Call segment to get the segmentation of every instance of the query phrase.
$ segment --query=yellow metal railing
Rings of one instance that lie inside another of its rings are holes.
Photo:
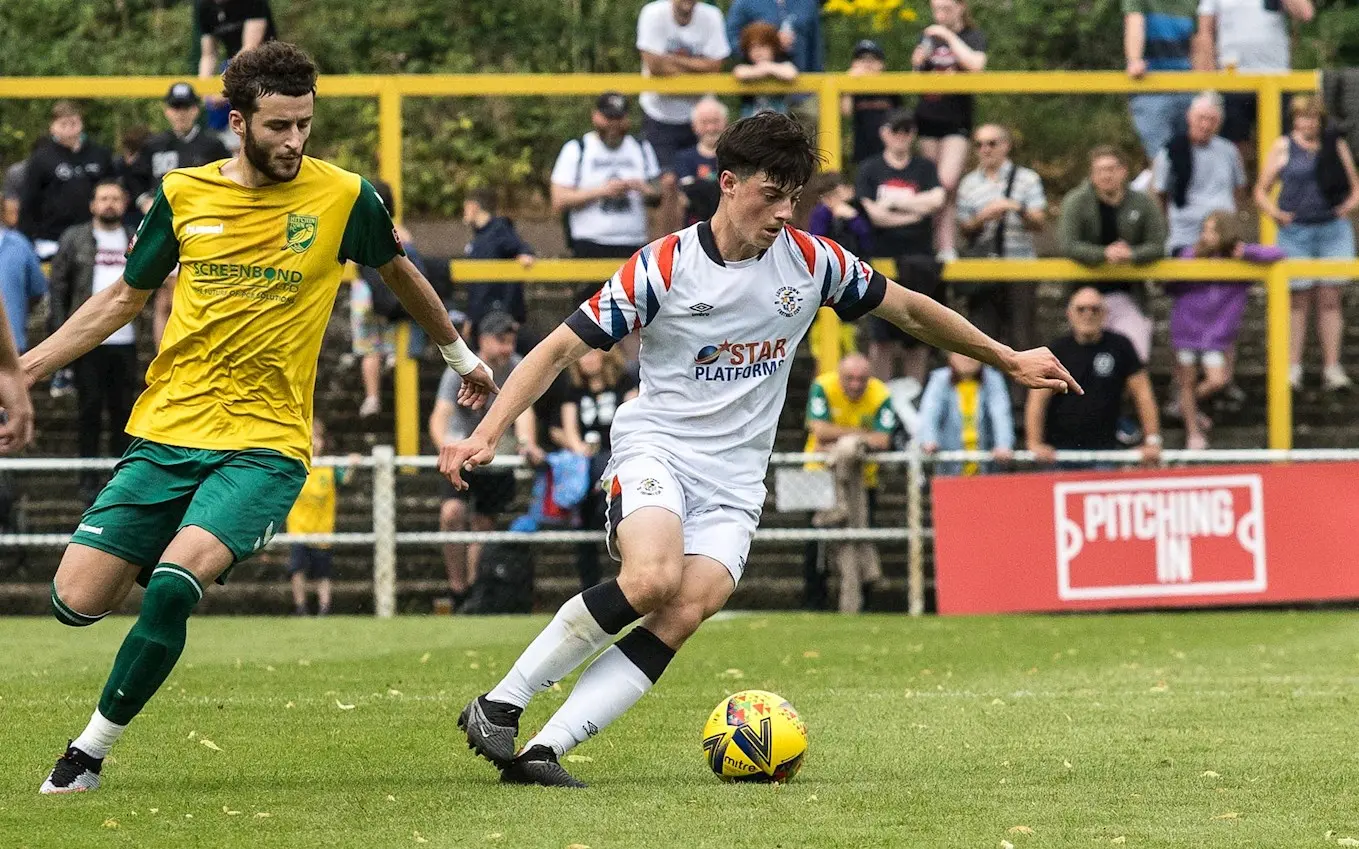
[[[674,94],[812,93],[819,96],[818,138],[828,170],[842,167],[842,119],[839,109],[840,94],[891,92],[907,93],[1040,94],[1132,94],[1205,90],[1257,93],[1260,157],[1263,162],[1271,142],[1281,134],[1282,93],[1318,89],[1319,73],[1312,71],[1272,75],[1223,72],[1154,73],[1135,81],[1118,72],[992,72],[954,75],[899,73],[854,77],[841,74],[804,74],[791,83],[744,84],[725,74],[646,78],[636,74],[562,75],[526,74],[393,75],[381,76],[347,75],[321,77],[318,87],[319,96],[376,97],[379,102],[379,175],[393,187],[397,216],[402,211],[402,100],[407,97],[593,96],[610,89],[632,95],[646,90]],[[1239,279],[1269,280],[1270,446],[1285,449],[1291,442],[1291,417],[1286,368],[1289,327],[1287,276],[1321,276],[1312,270],[1325,265],[1330,275],[1353,276],[1358,265],[1336,263],[1289,263],[1265,269],[1238,268]],[[92,98],[97,99],[156,99],[180,77],[0,77],[0,99]],[[948,279],[1069,280],[1096,279],[1107,273],[1064,264],[1060,273],[1045,261],[1032,264],[1009,262],[1003,268],[981,260],[950,264]],[[411,394],[414,373],[403,349],[398,355],[403,378],[397,382],[396,437],[398,454],[419,453],[418,399]],[[546,260],[529,272],[515,265],[502,271],[455,262],[461,280],[486,280],[503,273],[499,279],[534,280],[554,268],[574,281],[607,278],[614,269],[595,274],[599,267],[560,266]],[[1272,244],[1277,234],[1272,220],[1261,216],[1261,241]],[[1133,276],[1141,280],[1171,271],[1159,265],[1138,269]],[[838,337],[832,315],[818,331],[819,339],[834,340]],[[220,79],[197,81],[203,93],[220,93]],[[1187,264],[1175,263],[1173,279],[1186,279]],[[1208,270],[1209,279],[1221,279],[1222,272]]]

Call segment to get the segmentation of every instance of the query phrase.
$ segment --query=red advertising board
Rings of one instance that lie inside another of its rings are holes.
[[[1359,463],[1309,463],[1096,473],[1024,474],[933,479],[937,609],[947,614],[1269,604],[1359,597]]]

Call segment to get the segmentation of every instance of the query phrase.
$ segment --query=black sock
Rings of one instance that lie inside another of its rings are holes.
[[[619,586],[617,580],[613,579],[587,589],[580,595],[590,614],[607,634],[615,635],[628,625],[638,620],[641,616],[630,603]]]

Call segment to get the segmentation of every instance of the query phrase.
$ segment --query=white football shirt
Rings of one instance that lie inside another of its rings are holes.
[[[706,220],[641,248],[595,295],[568,318],[566,324],[591,346],[606,349],[638,329],[642,340],[639,396],[619,408],[610,431],[615,462],[639,455],[661,455],[712,488],[700,496],[726,495],[732,504],[759,510],[764,501],[764,481],[795,351],[810,328],[820,305],[833,307],[843,320],[857,319],[882,303],[887,280],[834,242],[787,226],[769,250],[754,258],[737,262],[722,260]]]
[[[562,147],[550,177],[553,184],[582,189],[598,188],[615,179],[637,179],[650,182],[660,177],[660,170],[656,155],[650,143],[627,135],[617,148],[609,148],[593,130],[580,139],[569,140]],[[647,238],[646,211],[641,193],[634,191],[621,198],[605,198],[568,211],[568,219],[572,237],[602,244],[634,247],[645,243]]]

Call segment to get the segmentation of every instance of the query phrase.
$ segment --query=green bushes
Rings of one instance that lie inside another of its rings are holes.
[[[645,0],[520,0],[488,3],[483,0],[272,0],[282,36],[308,47],[325,73],[634,72],[639,68],[634,44],[636,13]],[[547,175],[561,142],[588,130],[588,98],[489,98],[479,99],[409,99],[404,107],[406,208],[420,214],[451,215],[466,189],[486,185],[500,186],[516,204],[533,203],[545,194]],[[25,0],[0,4],[0,42],[12,48],[0,54],[0,75],[192,74],[196,68],[188,2],[169,0]],[[1122,60],[1119,0],[973,0],[974,13],[990,41],[990,67],[997,69],[1090,69],[1116,67]],[[989,96],[979,102],[979,119],[1002,121],[1016,128],[1024,160],[1034,163],[1057,191],[1067,185],[1086,148],[1097,139],[1136,149],[1121,97]],[[871,36],[884,44],[891,69],[904,69],[929,13],[925,0],[828,0],[825,19],[828,70],[844,69],[854,41]],[[322,100],[312,152],[365,172],[376,171],[376,101],[361,99]],[[1317,22],[1302,29],[1297,64],[1359,62],[1359,12],[1336,0],[1322,5]],[[46,128],[48,102],[0,100],[0,162],[24,155]],[[134,122],[162,126],[159,103],[148,101],[91,102],[87,124],[92,135],[108,143]],[[14,49],[15,45],[41,45],[41,49]]]

